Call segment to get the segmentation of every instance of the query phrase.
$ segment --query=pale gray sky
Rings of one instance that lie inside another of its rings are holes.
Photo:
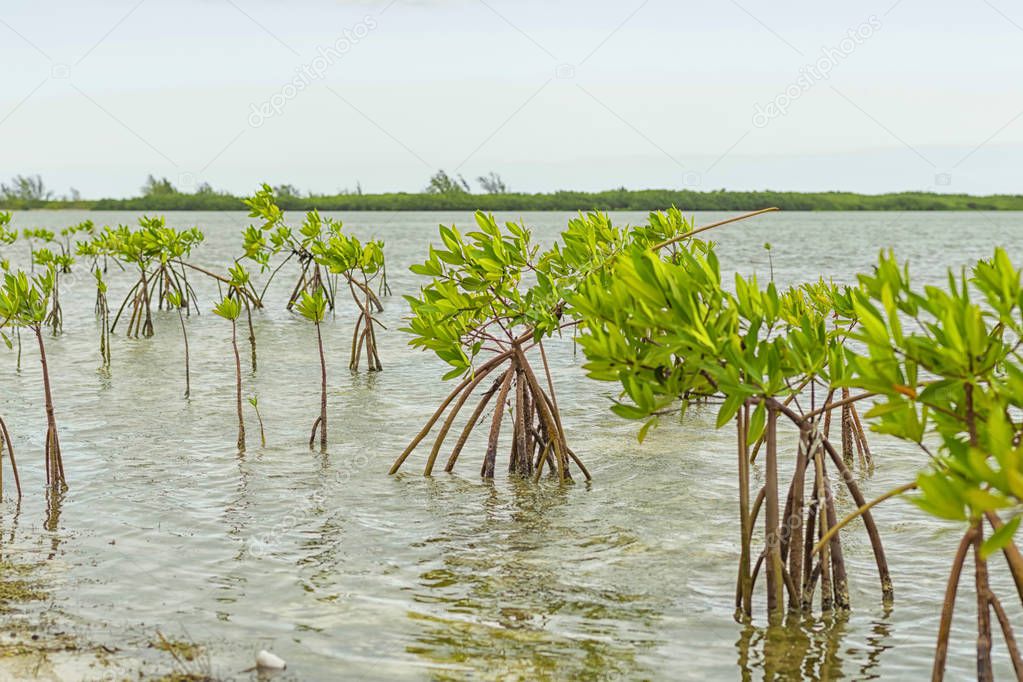
[[[0,0],[0,180],[17,173],[38,173],[60,193],[74,185],[87,197],[135,194],[147,173],[162,175],[185,187],[201,182],[243,193],[265,181],[330,192],[360,181],[366,191],[418,190],[439,167],[473,178],[494,169],[516,190],[670,187],[797,190],[1023,192],[1023,6],[1009,0],[868,0],[857,3],[635,0],[611,3],[486,0],[281,1],[259,0]]]

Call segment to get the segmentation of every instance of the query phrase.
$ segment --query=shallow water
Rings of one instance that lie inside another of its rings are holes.
[[[801,630],[772,631],[740,626],[732,620],[737,520],[732,433],[714,431],[714,412],[691,412],[683,423],[664,423],[639,446],[634,424],[620,421],[606,409],[615,387],[586,380],[569,338],[551,344],[558,394],[571,440],[595,477],[593,483],[527,485],[503,476],[488,484],[478,479],[479,443],[466,449],[454,475],[420,476],[425,451],[412,456],[401,474],[389,478],[387,468],[447,392],[441,361],[409,348],[399,328],[407,307],[400,296],[419,286],[406,267],[421,258],[439,223],[469,225],[467,213],[353,213],[342,216],[356,234],[385,238],[391,287],[379,339],[385,371],[372,377],[346,369],[354,309],[345,304],[324,330],[329,356],[329,451],[323,455],[307,448],[308,432],[319,409],[319,370],[312,327],[282,310],[291,282],[282,279],[256,322],[260,368],[245,377],[245,393],[259,396],[269,444],[261,448],[254,415],[248,410],[249,450],[240,456],[235,449],[234,376],[227,323],[209,313],[217,288],[200,284],[205,313],[188,321],[192,358],[192,398],[183,400],[182,344],[176,315],[160,313],[153,340],[114,338],[112,372],[100,373],[92,281],[86,271],[64,284],[65,335],[47,340],[69,491],[49,512],[43,496],[42,450],[45,424],[36,351],[26,341],[20,372],[13,352],[0,353],[0,408],[14,436],[26,495],[18,509],[9,493],[0,509],[1,546],[8,557],[45,562],[39,576],[52,596],[47,608],[75,633],[144,658],[155,631],[206,645],[216,674],[244,679],[258,649],[268,648],[289,661],[283,679],[494,679],[921,678],[929,671],[944,581],[960,532],[896,500],[875,511],[896,583],[896,604],[883,609],[867,537],[856,529],[845,540],[855,610],[846,617],[810,622]],[[963,265],[1002,244],[1018,262],[1023,238],[1023,214],[797,213],[771,215],[715,233],[724,269],[795,282],[823,275],[847,282],[889,246],[912,262],[917,281],[943,281],[945,267]],[[239,253],[244,214],[178,213],[167,217],[177,227],[201,225],[208,237],[192,261],[221,267]],[[910,479],[924,460],[912,447],[873,436],[877,472],[860,482],[868,499]],[[974,670],[974,599],[964,578],[949,665],[949,679],[971,677]],[[98,224],[134,221],[132,213],[31,212],[15,215],[16,226],[60,228],[89,216]],[[564,227],[568,214],[522,214],[543,241]],[[995,584],[1017,624],[1023,619],[1000,560],[994,559]],[[116,306],[132,284],[130,276],[110,272],[110,300]],[[994,649],[1003,676],[1011,675],[998,637]],[[641,221],[642,214],[619,214],[621,221]],[[724,216],[700,213],[701,224]],[[25,262],[21,245],[10,255]],[[769,264],[762,243],[773,244]]]

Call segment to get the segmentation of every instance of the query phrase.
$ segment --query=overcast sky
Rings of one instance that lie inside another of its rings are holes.
[[[419,190],[437,168],[474,177],[497,170],[512,189],[534,191],[655,187],[801,190],[1023,192],[1023,6],[1009,0],[867,0],[853,4],[771,0],[573,2],[488,0],[387,0],[372,2],[317,0],[1,0],[0,10],[0,178],[38,173],[61,194],[73,186],[87,197],[133,195],[150,172],[187,188],[203,182],[244,193],[265,181],[331,192],[360,183],[365,191]]]

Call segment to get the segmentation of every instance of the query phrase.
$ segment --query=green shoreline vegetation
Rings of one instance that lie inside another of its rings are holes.
[[[274,188],[280,207],[285,210],[358,211],[576,211],[581,209],[607,211],[652,211],[668,206],[681,206],[687,211],[745,211],[771,205],[789,211],[1002,211],[1023,210],[1023,195],[993,195],[943,194],[927,192],[901,192],[872,195],[837,191],[820,192],[647,189],[634,190],[623,188],[594,192],[564,190],[546,193],[510,192],[502,179],[495,173],[476,179],[482,190],[474,193],[465,179],[438,170],[422,192],[364,193],[358,184],[354,190],[344,189],[335,194],[304,193],[291,185],[279,185]],[[14,210],[53,209],[152,211],[247,211],[244,197],[217,190],[203,183],[193,191],[182,191],[166,178],[148,177],[138,197],[84,199],[73,189],[69,195],[58,196],[46,187],[41,176],[18,176],[0,186],[0,209]]]

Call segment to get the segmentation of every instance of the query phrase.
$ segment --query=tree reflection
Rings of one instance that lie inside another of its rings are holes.
[[[60,534],[57,532],[59,528],[60,518],[65,495],[65,489],[51,489],[46,490],[46,514],[44,522],[44,527],[50,534],[51,548],[47,559],[50,560],[54,559],[58,552],[60,541]]]
[[[873,622],[863,646],[854,646],[846,641],[850,613],[832,612],[823,617],[790,617],[785,624],[768,627],[758,627],[747,623],[743,627],[736,645],[741,679],[788,680],[827,680],[851,678],[861,680],[876,679],[880,676],[879,669],[881,654],[890,648],[891,629],[886,612],[882,618]]]

